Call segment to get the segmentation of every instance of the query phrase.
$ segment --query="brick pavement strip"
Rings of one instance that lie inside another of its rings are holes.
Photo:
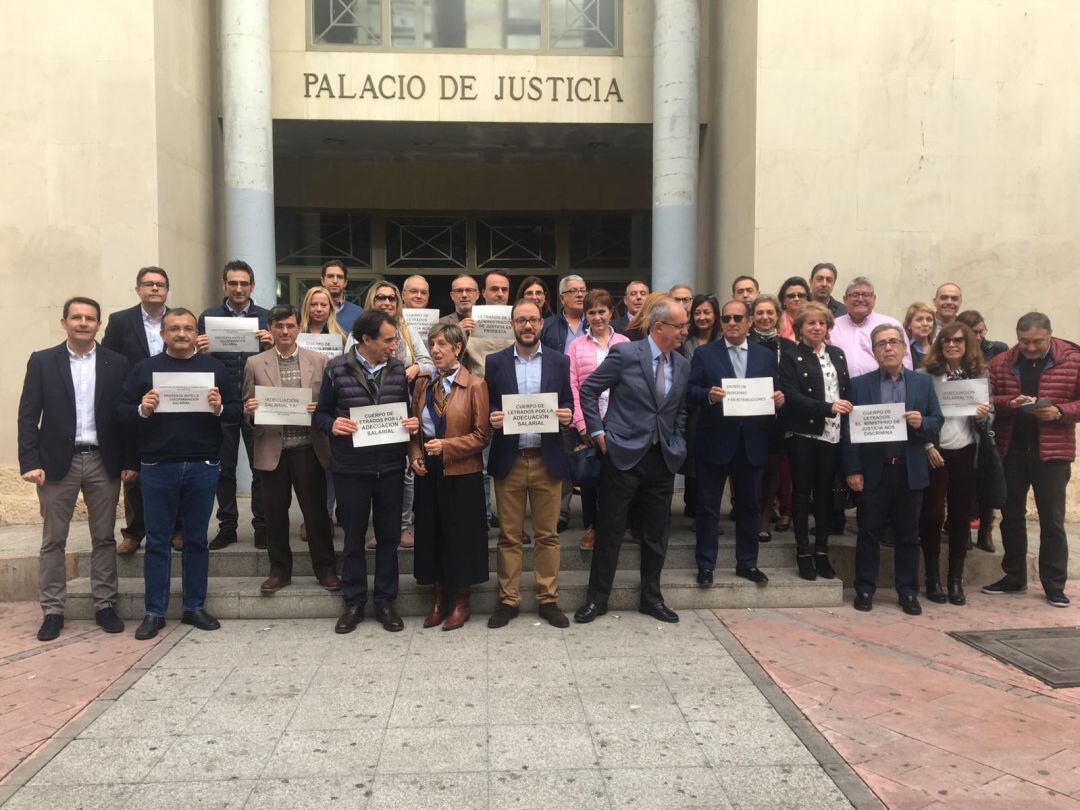
[[[152,642],[135,642],[130,627],[124,634],[108,635],[90,621],[68,621],[57,641],[38,642],[35,636],[41,621],[40,607],[32,603],[0,603],[0,768],[0,789],[19,785],[32,775],[33,765],[50,740],[64,741],[68,738],[88,706],[124,680],[126,674],[146,659],[177,625],[172,623]]]
[[[714,613],[882,801],[892,809],[940,806],[1080,806],[1080,688],[1054,689],[945,635],[949,631],[1073,625],[1073,615],[1049,607],[1037,593],[1014,597],[987,597],[971,589],[966,607],[925,603],[922,617],[904,617],[883,591],[871,614],[855,613],[848,600],[841,609],[719,610]]]

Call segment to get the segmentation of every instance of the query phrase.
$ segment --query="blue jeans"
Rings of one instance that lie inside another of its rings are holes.
[[[170,539],[176,517],[181,521],[183,540],[182,565],[183,611],[192,611],[202,609],[206,599],[209,562],[207,532],[220,471],[220,463],[216,461],[148,462],[141,465],[140,478],[143,497],[146,540],[144,563],[145,613],[163,618],[167,611],[170,589],[171,549]]]

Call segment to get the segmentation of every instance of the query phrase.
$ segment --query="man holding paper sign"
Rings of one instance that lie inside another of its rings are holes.
[[[904,440],[881,441],[874,438],[856,444],[853,426],[845,431],[841,448],[843,465],[849,488],[858,494],[855,597],[854,608],[864,611],[871,611],[880,560],[880,537],[888,519],[894,534],[895,583],[900,605],[906,614],[917,615],[922,613],[918,598],[919,517],[923,493],[930,481],[925,446],[935,441],[944,421],[930,377],[914,373],[902,365],[907,352],[905,335],[900,327],[883,323],[871,331],[872,348],[880,369],[857,376],[851,381],[852,423],[860,406],[888,404],[903,406]]]
[[[514,345],[487,357],[485,374],[489,395],[493,431],[487,470],[495,481],[500,528],[498,550],[499,604],[487,623],[490,628],[504,627],[519,611],[526,498],[531,505],[535,539],[534,568],[540,616],[557,628],[569,627],[569,620],[557,605],[557,582],[560,560],[560,550],[557,525],[563,480],[569,478],[569,467],[558,426],[571,424],[573,401],[569,380],[569,357],[540,345],[542,318],[537,304],[523,300],[514,305],[511,318],[515,339]],[[504,395],[551,395],[557,399],[554,415],[557,421],[554,431],[528,431],[509,435]]]
[[[219,622],[205,610],[208,570],[207,530],[219,473],[223,429],[240,418],[240,399],[222,363],[196,350],[197,322],[193,313],[180,307],[168,311],[161,321],[165,351],[137,364],[128,377],[118,409],[118,416],[136,429],[146,528],[146,548],[144,561],[145,617],[134,636],[141,640],[152,638],[164,627],[170,592],[171,547],[170,538],[177,515],[182,525],[183,622],[204,630],[218,630]],[[200,402],[189,402],[186,395],[177,397],[171,408],[165,409],[170,397],[160,386],[162,379],[176,381],[185,378],[204,388]]]
[[[342,593],[345,609],[335,626],[336,633],[351,633],[363,618],[368,592],[365,540],[370,518],[373,514],[376,553],[374,579],[375,616],[387,631],[401,631],[404,625],[393,604],[398,592],[398,550],[407,446],[405,439],[360,447],[353,440],[360,427],[351,416],[352,409],[410,402],[404,364],[395,357],[398,330],[394,318],[382,310],[368,309],[357,318],[353,326],[354,347],[347,353],[329,361],[314,417],[316,426],[330,436],[331,458],[334,486],[345,530]],[[418,418],[404,418],[401,423],[412,435],[420,428]]]
[[[200,315],[198,323],[199,335],[197,344],[200,351],[207,352],[225,366],[232,386],[239,390],[246,360],[263,349],[269,348],[274,341],[267,328],[267,310],[255,304],[251,297],[255,287],[254,273],[250,265],[240,259],[226,263],[222,272],[222,286],[225,296],[220,306],[209,308]],[[219,532],[208,546],[212,550],[219,550],[237,541],[238,513],[236,498],[236,469],[240,441],[242,437],[250,468],[254,470],[254,438],[251,426],[245,419],[224,428],[221,452],[221,471],[217,486]],[[215,330],[208,327],[208,319],[227,324],[244,318],[254,335],[253,345],[244,350],[228,351],[215,351],[210,339]],[[256,475],[252,483],[251,506],[255,548],[266,548],[266,533],[260,480]]]
[[[696,538],[697,584],[711,586],[717,561],[720,503],[726,479],[731,479],[736,526],[735,574],[763,586],[769,579],[757,566],[762,470],[768,458],[770,433],[775,420],[775,410],[783,405],[784,395],[779,391],[776,353],[746,338],[752,321],[749,304],[734,299],[723,306],[721,318],[722,338],[698,347],[692,357],[688,401],[701,407],[697,431],[698,503]],[[764,394],[751,387],[764,388]]]
[[[330,520],[326,505],[326,469],[329,464],[329,445],[326,435],[312,425],[312,416],[321,387],[326,360],[323,354],[298,347],[296,341],[299,329],[295,310],[289,305],[272,307],[268,315],[268,323],[275,342],[272,349],[251,358],[246,362],[242,392],[245,414],[254,424],[254,470],[261,483],[265,501],[270,577],[261,584],[262,595],[270,595],[290,584],[293,560],[290,546],[289,511],[294,490],[303,515],[314,576],[327,591],[340,591]],[[261,417],[270,403],[262,401],[263,397],[276,392],[282,394],[302,394],[303,411],[279,414],[285,418],[264,422]]]

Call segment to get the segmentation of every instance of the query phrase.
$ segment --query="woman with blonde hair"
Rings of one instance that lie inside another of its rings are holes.
[[[349,334],[338,324],[335,310],[330,292],[322,286],[313,286],[305,293],[300,310],[300,333],[333,334],[340,335],[345,340]]]
[[[649,312],[654,305],[662,299],[670,297],[666,291],[658,291],[649,294],[638,313],[628,324],[623,333],[631,341],[643,340],[647,336],[648,330],[647,321]]]
[[[916,369],[920,368],[934,341],[935,321],[935,311],[929,304],[921,302],[914,302],[907,309],[903,323],[904,328],[910,340],[909,350],[911,354],[912,368]]]

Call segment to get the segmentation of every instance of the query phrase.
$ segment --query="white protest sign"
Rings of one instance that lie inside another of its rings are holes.
[[[725,393],[723,400],[723,412],[725,416],[758,416],[775,414],[775,406],[772,396],[774,391],[772,377],[762,378],[723,378],[720,383]]]
[[[558,407],[558,395],[553,392],[527,395],[511,395],[507,394],[502,396],[502,406],[504,414],[504,422],[503,431],[505,435],[519,435],[525,433],[553,433],[559,430],[558,420],[555,412]]]
[[[311,425],[311,415],[307,410],[307,406],[312,400],[311,388],[299,388],[264,386],[256,385],[254,397],[259,403],[254,413],[254,424],[259,425],[283,425],[307,427]]]
[[[324,334],[300,333],[297,337],[296,342],[298,347],[321,353],[330,358],[343,354],[344,337],[340,335],[331,333]]]
[[[210,372],[153,372],[152,380],[153,388],[159,395],[159,403],[154,413],[214,413],[208,401],[208,391],[215,386],[214,374]]]
[[[508,305],[478,305],[473,307],[471,318],[475,321],[476,325],[471,337],[485,338],[504,341],[508,344],[514,342],[514,335],[511,320],[512,307]]]
[[[413,334],[414,339],[419,339],[428,347],[428,333],[431,328],[439,319],[439,309],[403,308],[401,312],[403,319]]]
[[[934,380],[935,389],[943,415],[947,417],[975,416],[977,405],[989,403],[989,382],[987,378],[948,381]]]
[[[348,416],[358,424],[358,430],[353,435],[353,447],[363,447],[403,442],[410,440],[411,435],[401,422],[408,417],[408,409],[406,403],[393,403],[384,405],[352,407]]]
[[[205,333],[209,339],[209,349],[210,353],[219,352],[235,352],[256,353],[260,351],[260,345],[256,333],[259,329],[259,322],[257,318],[251,317],[205,317]]]
[[[886,404],[854,406],[849,417],[850,441],[854,444],[863,443],[907,441],[907,424],[904,418],[905,407],[904,403],[890,403]]]

